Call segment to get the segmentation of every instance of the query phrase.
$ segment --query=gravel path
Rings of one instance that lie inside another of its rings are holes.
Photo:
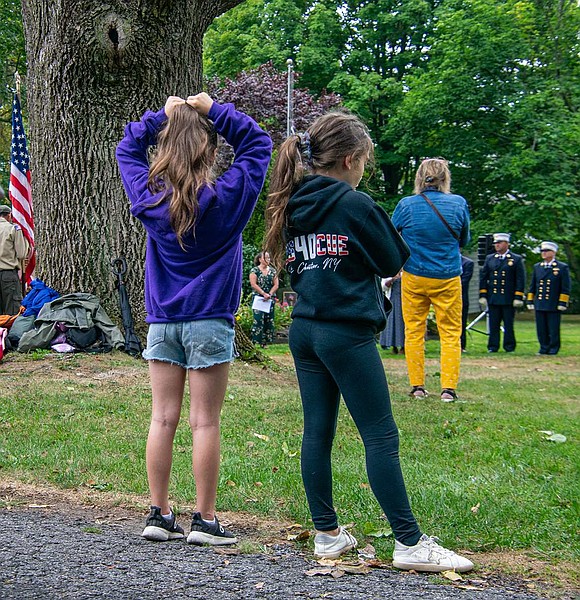
[[[306,571],[320,566],[293,546],[282,544],[272,547],[269,554],[224,554],[212,548],[189,546],[184,542],[152,543],[141,539],[142,520],[133,517],[103,521],[95,508],[76,508],[71,513],[61,514],[53,509],[19,507],[0,510],[0,568],[0,599],[80,599],[103,598],[114,600],[183,599],[261,599],[324,598],[332,600],[384,599],[397,600],[429,600],[452,599],[487,600],[536,600],[541,597],[522,590],[518,582],[485,582],[486,588],[465,578],[460,584],[472,589],[463,589],[454,584],[444,585],[433,583],[427,576],[401,573],[391,568],[374,569],[367,575],[347,574],[336,579],[330,576],[307,576]]]

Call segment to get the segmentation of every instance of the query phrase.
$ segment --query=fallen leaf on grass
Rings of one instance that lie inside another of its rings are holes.
[[[365,564],[372,568],[388,568],[388,565],[384,562],[378,559],[369,559],[364,561]]]
[[[336,566],[337,562],[340,562],[336,559],[334,559],[322,558],[317,561],[318,564],[324,567],[332,567]]]
[[[368,574],[371,570],[369,566],[363,563],[355,564],[341,563],[339,568],[345,572],[351,574]]]
[[[29,507],[27,508],[48,508],[54,505],[42,504],[31,504],[27,506]]]
[[[551,431],[547,431],[541,430],[538,432],[545,434],[543,438],[547,441],[550,441],[558,443],[562,443],[566,442],[567,438],[562,434],[556,433]]]
[[[264,441],[268,442],[270,438],[266,435],[257,433],[254,433],[253,435],[258,438]]]
[[[450,570],[442,571],[441,575],[447,579],[453,581],[461,581],[463,580],[462,576],[458,573],[454,571]]]
[[[238,555],[240,554],[240,550],[235,548],[216,548],[214,549],[215,553],[222,555]]]
[[[393,535],[392,530],[387,527],[380,528],[371,523],[364,523],[363,526],[363,532],[366,536],[377,537],[375,538],[385,537],[389,537]]]
[[[297,533],[288,533],[287,538],[290,541],[304,541],[310,538],[310,531],[308,530],[303,530]]]
[[[360,558],[374,560],[376,557],[376,551],[374,547],[370,544],[368,544],[363,548],[358,550],[358,554]]]
[[[227,486],[234,487],[236,486],[236,484],[235,482],[231,480],[227,480],[226,483]]]
[[[310,577],[318,575],[328,575],[332,574],[333,568],[329,567],[325,567],[327,568],[315,568],[305,571],[305,574]]]
[[[478,503],[470,509],[473,514],[477,514],[479,512],[480,504],[481,503]]]
[[[295,457],[298,453],[297,451],[291,452],[290,451],[286,442],[283,442],[282,445],[282,450],[284,454],[291,458]]]
[[[307,576],[324,575],[330,575],[335,578],[341,577],[346,574],[368,574],[371,570],[370,566],[365,562],[355,563],[350,563],[332,559],[321,559],[318,561],[319,567],[311,569],[305,572]]]

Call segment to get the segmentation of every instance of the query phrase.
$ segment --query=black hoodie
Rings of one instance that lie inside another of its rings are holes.
[[[292,316],[327,321],[359,322],[371,325],[378,332],[386,325],[386,315],[379,277],[390,277],[398,273],[410,255],[409,249],[392,224],[386,212],[367,195],[356,191],[347,183],[336,179],[317,175],[305,177],[288,202],[287,256],[286,269],[290,276],[291,286],[299,295]]]

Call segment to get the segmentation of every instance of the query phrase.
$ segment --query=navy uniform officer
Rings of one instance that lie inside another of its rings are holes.
[[[506,233],[496,233],[493,237],[495,252],[487,256],[480,274],[480,295],[479,302],[483,310],[487,310],[489,317],[489,327],[488,352],[498,352],[500,344],[500,328],[503,320],[504,332],[503,347],[506,352],[514,352],[516,345],[514,326],[515,309],[524,305],[525,271],[522,257],[509,250],[510,235]]]
[[[555,259],[558,246],[555,242],[543,241],[540,246],[542,261],[535,264],[533,269],[531,285],[527,297],[527,308],[536,311],[535,315],[537,335],[540,346],[539,355],[556,355],[560,348],[560,331],[561,313],[568,308],[571,281],[568,264]]]

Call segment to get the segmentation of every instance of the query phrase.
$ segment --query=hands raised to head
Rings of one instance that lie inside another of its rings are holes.
[[[176,107],[185,103],[184,99],[177,96],[169,96],[166,101],[164,109],[167,117],[169,117]]]
[[[211,108],[213,100],[207,93],[203,92],[196,95],[190,96],[186,99],[176,96],[169,96],[166,101],[164,109],[168,118],[175,109],[175,108],[180,105],[186,104],[200,114],[206,116]]]
[[[211,108],[213,101],[211,97],[207,93],[203,92],[193,96],[188,96],[186,103],[193,108],[200,114],[206,116]]]

